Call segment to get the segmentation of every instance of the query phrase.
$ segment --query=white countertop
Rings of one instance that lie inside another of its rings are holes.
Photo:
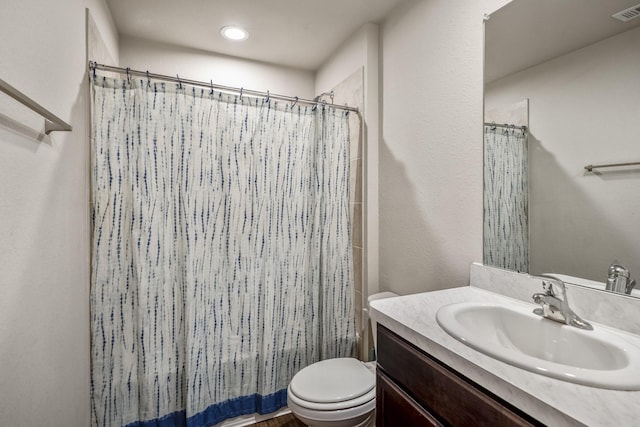
[[[640,426],[640,391],[621,391],[602,389],[575,384],[540,375],[515,367],[483,354],[463,344],[446,333],[436,322],[436,312],[444,305],[460,302],[497,302],[509,305],[519,305],[533,308],[534,305],[471,286],[373,301],[371,305],[371,316],[376,321],[496,395],[549,426]]]

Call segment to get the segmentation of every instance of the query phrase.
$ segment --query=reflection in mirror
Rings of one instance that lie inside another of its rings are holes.
[[[485,112],[484,143],[484,222],[483,264],[523,272],[529,272],[528,172],[528,146],[527,142],[528,108],[527,99],[504,109],[489,110]]]
[[[588,170],[588,165],[640,162],[640,8],[637,0],[515,0],[491,15],[485,24],[485,122],[489,123],[485,128],[485,201],[484,264],[536,274],[554,273],[569,282],[620,291],[624,286],[611,284],[619,278],[610,276],[610,266],[616,264],[628,271],[627,285],[640,276],[640,164]],[[636,4],[638,18],[622,22],[611,16]],[[523,123],[516,123],[518,105],[527,104]],[[514,127],[527,125],[527,131],[518,133]],[[492,122],[509,125],[493,129]],[[504,129],[514,133],[503,139]],[[640,295],[634,288],[632,294]]]

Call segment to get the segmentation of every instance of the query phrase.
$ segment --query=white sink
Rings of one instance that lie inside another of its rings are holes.
[[[532,308],[519,305],[510,306],[484,303],[458,303],[442,307],[436,314],[438,324],[449,334],[463,343],[485,354],[510,364],[533,372],[562,380],[595,387],[620,390],[640,390],[640,337],[620,332],[596,324],[591,332],[545,319],[532,313]]]

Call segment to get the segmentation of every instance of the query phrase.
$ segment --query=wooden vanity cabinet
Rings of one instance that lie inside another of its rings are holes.
[[[506,426],[541,426],[542,424],[445,365],[428,354],[417,348],[383,326],[378,324],[378,344],[376,404],[376,427],[445,426]]]

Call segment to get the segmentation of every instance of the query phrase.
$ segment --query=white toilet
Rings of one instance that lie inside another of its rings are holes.
[[[288,387],[288,407],[296,417],[311,427],[358,427],[373,426],[375,419],[375,362],[364,363],[354,358],[335,358],[318,362],[306,367],[298,372],[291,381]],[[368,299],[369,304],[374,300],[394,297],[398,295],[390,292],[383,292],[371,295]],[[376,323],[372,321],[372,326],[375,348],[376,342]]]

